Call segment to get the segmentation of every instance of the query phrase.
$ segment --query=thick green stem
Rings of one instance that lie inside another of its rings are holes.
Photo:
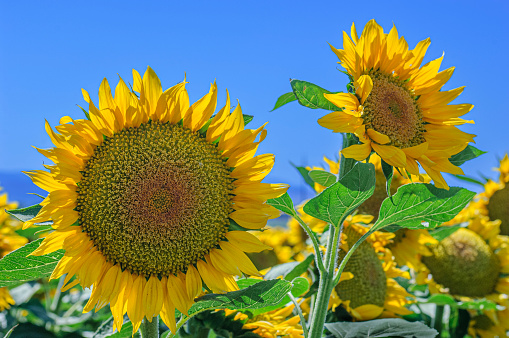
[[[441,337],[441,333],[443,321],[444,307],[444,305],[436,305],[435,317],[434,322],[434,329],[436,329],[439,333],[439,337]]]
[[[340,233],[333,225],[330,227],[328,243],[326,250],[325,259],[326,271],[320,274],[319,287],[316,298],[316,300],[312,315],[309,333],[309,337],[321,337],[323,333],[323,329],[327,313],[330,296],[335,285],[333,281],[334,272],[337,258],[337,249]]]
[[[159,338],[159,317],[157,316],[153,317],[151,322],[146,318],[144,318],[142,322],[140,327],[142,338]]]

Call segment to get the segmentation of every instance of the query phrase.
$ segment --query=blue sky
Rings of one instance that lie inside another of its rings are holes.
[[[478,171],[492,177],[496,174],[490,170],[509,148],[507,99],[509,92],[508,44],[509,28],[508,20],[509,8],[507,1],[465,1],[396,2],[386,1],[360,2],[239,1],[177,2],[163,1],[146,3],[130,1],[46,2],[11,1],[2,3],[0,20],[0,172],[41,169],[44,159],[31,146],[46,148],[52,145],[44,130],[44,118],[54,126],[64,114],[79,119],[83,116],[76,104],[85,105],[80,88],[85,88],[96,98],[100,82],[105,76],[114,87],[119,76],[130,81],[132,67],[143,73],[149,64],[157,73],[165,89],[181,81],[187,72],[188,89],[192,102],[208,92],[209,84],[216,78],[220,94],[218,106],[223,106],[226,87],[233,98],[239,98],[244,113],[256,116],[251,126],[256,127],[267,121],[268,136],[259,149],[259,153],[275,153],[277,162],[267,181],[291,183],[294,195],[301,181],[289,161],[303,165],[321,165],[323,156],[336,157],[340,144],[340,136],[320,127],[316,121],[326,111],[305,109],[295,102],[273,112],[269,112],[280,95],[290,91],[289,79],[294,78],[313,82],[332,91],[344,90],[348,78],[337,70],[337,59],[326,43],[342,47],[342,30],[348,30],[354,21],[360,31],[366,22],[374,17],[388,32],[393,22],[412,48],[419,41],[431,36],[431,44],[424,62],[440,57],[445,52],[441,70],[455,65],[455,73],[444,89],[466,86],[465,91],[455,103],[472,103],[476,107],[465,117],[477,123],[460,129],[477,135],[477,147],[490,152],[464,166],[465,173],[476,176]],[[475,188],[454,179],[447,179],[450,183]]]

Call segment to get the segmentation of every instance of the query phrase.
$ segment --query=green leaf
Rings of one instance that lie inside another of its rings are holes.
[[[291,291],[290,291],[293,296],[297,298],[304,294],[310,288],[309,282],[306,278],[302,277],[296,277],[291,281],[292,285]],[[271,311],[275,310],[287,305],[291,300],[289,296],[285,295],[277,304],[270,306],[257,309],[249,310],[250,313],[254,316]]]
[[[5,338],[9,338],[14,330],[19,324],[14,325],[9,331],[8,331],[4,337]]]
[[[457,302],[458,306],[461,309],[469,310],[486,311],[492,310],[495,311],[499,310],[503,310],[503,308],[498,306],[495,302],[485,299],[474,299],[470,301]]]
[[[479,185],[483,187],[484,187],[484,183],[474,178],[468,176],[458,175],[452,175],[455,177],[461,180],[471,183]]]
[[[337,227],[342,221],[346,217],[373,194],[375,187],[375,168],[373,164],[369,163],[359,163],[340,180],[327,188],[320,194],[308,202],[304,207],[304,212],[309,215],[327,222]]]
[[[337,182],[337,176],[329,172],[322,170],[312,170],[308,172],[309,177],[315,182],[325,187],[328,187],[334,183]]]
[[[252,121],[254,117],[253,115],[249,115],[243,114],[244,125],[246,126],[248,124]]]
[[[419,322],[409,322],[399,318],[391,318],[387,319],[379,319],[361,322],[346,322],[326,323],[325,326],[336,338],[350,338],[361,337],[370,338],[381,337],[428,338],[435,338],[439,333],[434,329],[428,327],[424,324]]]
[[[37,204],[38,205],[33,205],[28,207],[17,209],[6,210],[6,212],[22,222],[26,222],[34,218],[42,208],[41,206]],[[53,223],[50,221],[46,222],[38,223],[35,225],[40,226],[50,225]]]
[[[299,103],[304,106],[309,108],[316,109],[323,109],[331,111],[337,111],[343,109],[336,106],[329,101],[324,97],[324,93],[328,94],[333,93],[309,82],[294,79],[290,81],[294,94],[297,98]]]
[[[414,229],[431,229],[441,224],[450,220],[460,212],[473,197],[475,193],[463,188],[456,187],[452,187],[448,190],[440,189],[430,184],[414,183],[402,185],[392,197],[392,201],[389,199],[385,199],[381,206],[378,219],[372,228],[373,231],[378,230],[386,226],[395,225],[405,228]]]
[[[100,327],[94,332],[93,338],[103,338],[107,337],[112,338],[130,338],[132,335],[133,327],[131,322],[127,318],[123,318],[125,319],[120,332],[116,331],[113,334],[113,317],[110,317],[109,319],[102,323]],[[133,337],[140,337],[140,333],[136,332]]]
[[[307,169],[307,168],[299,166],[297,166],[292,163],[291,164],[292,166],[297,169],[299,173],[300,173],[304,180],[313,190],[314,192],[314,181],[309,177],[308,173],[311,171]]]
[[[441,241],[451,235],[456,231],[463,227],[460,225],[454,225],[452,226],[445,226],[433,229],[432,231],[429,231],[429,234],[435,239],[439,241]]]
[[[445,294],[433,294],[428,300],[423,303],[432,303],[438,305],[445,305],[456,306],[456,300],[452,296]]]
[[[267,204],[268,204],[281,211],[289,215],[294,216],[296,215],[292,199],[291,198],[287,192],[286,193],[276,198],[267,200]]]
[[[297,100],[297,98],[293,92],[289,92],[280,96],[277,100],[275,105],[271,112],[290,102]]]
[[[273,267],[269,270],[265,276],[265,279],[273,279],[277,278],[281,276],[286,280],[290,280],[290,281],[304,273],[308,268],[314,258],[314,255],[309,255],[304,261],[300,262],[292,262],[280,264]]]
[[[44,256],[27,256],[38,248],[43,239],[38,239],[10,253],[0,260],[0,287],[13,286],[21,284],[30,281],[50,276],[58,262],[64,255],[64,250],[59,250]]]
[[[449,158],[449,160],[453,165],[458,166],[462,165],[462,164],[483,154],[487,152],[483,151],[482,151],[474,147],[475,146],[468,145],[464,150],[457,154]]]
[[[386,189],[388,197],[391,197],[391,193],[390,189],[393,177],[393,174],[394,170],[392,166],[388,164],[383,160],[381,160],[381,162],[382,170],[386,180]]]
[[[223,294],[208,294],[195,299],[195,303],[190,309],[188,313],[192,315],[198,312],[209,309],[227,309],[238,310],[257,309],[278,304],[292,288],[292,283],[288,281],[279,279],[273,280],[262,281],[244,289]]]

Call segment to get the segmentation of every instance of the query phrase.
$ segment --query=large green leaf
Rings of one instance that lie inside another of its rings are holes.
[[[41,206],[37,204],[38,205],[33,205],[28,207],[17,209],[6,210],[6,212],[22,222],[26,222],[34,218],[42,208]],[[49,221],[47,222],[37,223],[38,226],[50,225],[53,223]]]
[[[301,296],[308,291],[310,286],[309,282],[306,278],[302,277],[296,277],[291,281],[292,287],[290,293],[296,298]],[[254,316],[271,311],[278,309],[286,305],[291,302],[290,298],[287,293],[277,304],[261,308],[255,309],[249,309],[249,312]]]
[[[411,322],[398,318],[390,318],[386,319],[379,319],[362,322],[346,322],[326,323],[325,326],[336,338],[353,338],[360,337],[371,338],[380,337],[428,338],[435,338],[439,333],[434,329],[430,328],[424,324],[419,322]]]
[[[296,215],[292,199],[291,198],[287,192],[279,197],[272,199],[267,200],[267,204],[268,204],[281,211],[289,215],[294,216]]]
[[[274,107],[271,111],[273,111],[290,102],[297,100],[297,99],[296,95],[292,92],[290,92],[280,96],[277,100]]]
[[[392,201],[386,197],[381,206],[378,219],[371,230],[378,230],[386,226],[392,225],[396,225],[400,227],[412,229],[430,229],[450,220],[460,212],[473,197],[475,193],[463,188],[456,187],[452,187],[448,190],[440,189],[430,184],[414,183],[402,185],[392,197]]]
[[[38,248],[43,239],[38,239],[10,253],[0,260],[0,287],[13,286],[21,284],[30,281],[50,276],[58,262],[64,255],[64,250],[59,250],[44,256],[27,256]]]
[[[329,172],[322,170],[310,170],[308,174],[311,179],[315,182],[325,187],[328,187],[337,181],[337,176]]]
[[[109,319],[102,323],[100,327],[96,331],[92,337],[95,338],[107,338],[105,337],[114,338],[123,338],[140,337],[139,331],[133,335],[132,330],[133,332],[133,327],[131,322],[126,318],[124,318],[124,322],[120,332],[117,331],[113,332],[113,317],[110,317]]]
[[[312,83],[300,80],[292,79],[290,82],[294,93],[298,100],[300,104],[309,108],[316,109],[323,109],[333,111],[341,110],[342,108],[336,106],[329,101],[323,95],[333,93],[316,85]]]
[[[457,154],[449,158],[449,160],[453,165],[458,166],[462,165],[462,164],[483,154],[487,152],[483,151],[482,151],[474,147],[475,146],[468,145],[464,150]]]
[[[373,194],[375,187],[375,168],[373,164],[369,163],[362,163],[358,162],[341,180],[330,186],[317,196],[309,201],[304,207],[304,212],[314,217],[327,222],[335,226],[339,225],[343,219],[356,209],[360,204],[366,200]]]
[[[189,310],[189,315],[209,309],[227,309],[238,310],[257,309],[278,304],[292,288],[292,282],[278,279],[272,280],[262,281],[246,288],[238,291],[229,292],[224,294],[208,294],[196,299],[196,303]]]

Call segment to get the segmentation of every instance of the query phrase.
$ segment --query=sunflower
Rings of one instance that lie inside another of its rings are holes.
[[[245,129],[240,104],[231,112],[228,92],[225,106],[212,118],[216,107],[217,89],[215,82],[211,85],[209,93],[190,106],[184,82],[163,91],[156,73],[149,67],[143,77],[133,69],[133,93],[120,78],[113,98],[108,82],[104,79],[99,89],[99,108],[95,106],[87,92],[83,89],[83,95],[89,106],[86,119],[62,118],[55,132],[46,122],[46,129],[55,147],[39,151],[55,163],[46,167],[48,171],[38,170],[27,172],[35,184],[49,192],[41,204],[42,210],[24,226],[52,219],[54,231],[47,236],[33,255],[44,255],[63,248],[65,253],[50,278],[58,278],[66,274],[63,291],[79,283],[85,288],[92,287],[92,294],[83,311],[97,310],[110,303],[115,328],[120,330],[126,312],[136,332],[143,318],[150,320],[158,314],[174,333],[176,328],[174,309],[186,314],[204,284],[214,292],[225,292],[238,289],[234,276],[243,274],[260,275],[245,253],[262,251],[268,248],[246,230],[263,228],[267,220],[278,216],[280,212],[265,203],[267,199],[279,196],[287,190],[288,185],[260,183],[273,167],[274,158],[272,154],[253,156],[266,134],[263,126],[255,130]]]
[[[469,324],[468,333],[470,336],[476,338],[476,337],[485,338],[507,337],[507,333],[509,320],[509,310],[508,309],[497,312],[497,317],[493,316],[494,312],[492,310],[490,315],[485,314],[481,314],[471,313],[471,320]]]
[[[244,321],[243,329],[250,330],[261,337],[266,338],[288,337],[295,338],[300,338],[304,337],[302,328],[300,324],[300,320],[299,315],[291,316],[295,305],[289,305],[289,306],[264,313],[251,318],[247,314],[228,309],[224,310],[227,316],[234,315],[234,320]]]
[[[376,231],[361,244],[350,258],[343,273],[350,273],[353,277],[340,282],[333,291],[329,304],[333,310],[340,305],[344,307],[355,320],[362,321],[383,317],[391,317],[413,313],[405,307],[413,302],[408,298],[412,296],[401,286],[396,282],[395,277],[410,278],[409,274],[398,269],[393,259],[390,250],[385,247],[394,234]],[[355,218],[345,222],[340,245],[339,262],[343,259],[351,246],[370,229],[367,224],[357,223]]]
[[[490,180],[486,183],[484,191],[477,196],[472,203],[475,207],[475,211],[487,216],[492,220],[501,220],[500,230],[502,235],[509,235],[509,158],[507,153],[500,162],[499,167],[495,169],[500,172],[498,182]]]
[[[5,210],[15,209],[19,205],[15,202],[8,202],[8,193],[4,193],[0,195],[0,258],[2,258],[6,255],[22,246],[28,242],[27,238],[17,235],[15,230],[21,223],[13,219],[7,214]],[[7,287],[0,288],[0,312],[10,308],[10,306],[15,304],[14,300],[11,296]],[[2,189],[0,186],[0,192]]]
[[[381,26],[371,19],[366,25],[360,37],[357,36],[355,25],[351,27],[351,39],[345,31],[343,35],[343,49],[331,48],[340,60],[340,64],[346,69],[355,88],[355,93],[324,94],[327,99],[342,110],[331,113],[319,119],[318,124],[335,132],[354,133],[361,143],[342,150],[342,154],[347,158],[353,158],[360,161],[366,159],[373,150],[387,163],[395,167],[404,169],[414,175],[419,175],[418,162],[434,181],[437,187],[449,188],[440,172],[463,174],[462,170],[449,162],[449,158],[463,150],[469,142],[473,142],[473,135],[461,131],[455,126],[471,122],[458,118],[474,108],[471,104],[447,105],[463,92],[464,86],[448,91],[440,90],[452,75],[454,67],[438,72],[443,56],[420,67],[430,42],[429,38],[418,43],[414,50],[409,50],[408,45],[403,37],[399,38],[395,27],[386,35]]]
[[[418,284],[428,284],[431,293],[449,294],[461,301],[469,301],[473,299],[488,299],[504,307],[509,306],[507,295],[509,291],[509,245],[509,237],[500,235],[500,221],[490,221],[486,216],[479,216],[470,220],[467,227],[459,229],[441,241],[431,246],[431,255],[421,257],[421,269],[416,278]],[[488,315],[494,324],[499,322],[498,316],[500,311],[494,312],[485,311],[482,315]]]

